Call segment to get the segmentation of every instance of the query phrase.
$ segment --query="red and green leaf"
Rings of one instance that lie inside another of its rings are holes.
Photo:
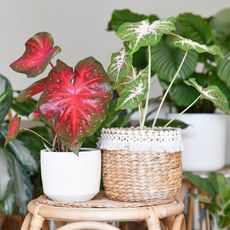
[[[50,124],[57,134],[70,149],[76,152],[81,145],[84,138],[93,134],[105,118],[105,111],[111,98],[111,89],[106,72],[104,70],[101,64],[91,57],[89,57],[79,62],[76,66],[74,70],[58,59],[57,65],[56,65],[49,74],[45,90],[41,96],[38,105],[38,111]]]
[[[26,100],[29,99],[35,95],[39,94],[39,93],[43,92],[43,91],[45,88],[48,77],[42,79],[37,81],[27,88],[21,92],[17,99],[21,102]]]
[[[53,47],[54,43],[52,36],[49,33],[45,32],[41,32],[36,34],[26,42],[25,47],[26,45],[26,49],[23,55],[17,60],[10,65],[12,69],[13,69],[17,72],[21,73],[25,73],[28,77],[35,77],[40,74],[45,70],[47,66],[56,54],[57,54],[61,51],[60,47],[57,46]]]
[[[5,146],[12,140],[17,136],[20,130],[20,122],[21,120],[19,116],[18,115],[17,113],[10,122],[9,124],[7,136],[5,142]]]

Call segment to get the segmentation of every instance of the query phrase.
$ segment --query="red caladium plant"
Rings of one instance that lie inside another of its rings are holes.
[[[68,149],[77,152],[81,146],[85,138],[93,134],[104,120],[107,107],[112,95],[111,92],[111,87],[106,73],[101,64],[92,57],[88,57],[78,63],[74,69],[70,67],[60,60],[57,60],[56,66],[51,65],[52,68],[47,77],[44,78],[36,82],[27,88],[20,94],[18,99],[21,101],[26,100],[39,93],[42,93],[38,101],[37,108],[35,112],[31,114],[31,118],[36,118],[40,117],[46,120],[50,125],[54,134],[54,142],[52,145],[55,150],[55,143],[62,142],[61,149],[56,149],[58,151],[65,151]],[[50,60],[51,56],[46,53],[53,53],[52,42],[51,43],[49,51],[44,52],[44,46],[36,46],[36,52],[31,55],[24,55],[27,64],[22,66],[29,76],[35,76],[34,71],[33,73],[29,72],[35,70],[36,73],[42,72],[44,67]],[[37,36],[42,34],[42,41],[54,41],[49,33],[39,33],[27,41],[37,41]],[[10,124],[9,134],[13,137],[14,130]],[[28,63],[33,63],[33,69],[26,68],[30,66]],[[20,59],[23,60],[24,56]]]

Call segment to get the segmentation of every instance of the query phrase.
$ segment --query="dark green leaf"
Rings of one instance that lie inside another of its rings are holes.
[[[164,40],[157,45],[153,47],[152,48],[152,70],[156,72],[158,76],[161,81],[171,82],[171,81],[177,70],[183,58],[185,53],[181,50],[170,46],[167,40]],[[178,76],[178,79],[186,79],[191,76],[192,73],[194,72],[197,65],[198,59],[198,54],[194,51],[189,51],[181,70]]]
[[[147,46],[151,46],[155,45],[160,42],[161,39],[164,34],[167,34],[174,30],[175,30],[175,18],[171,17],[164,20],[158,20],[151,23],[147,20],[142,21],[134,23],[127,22],[127,23],[122,24],[119,28],[117,32],[118,37],[124,42],[129,42],[130,48],[132,52],[133,53],[137,51],[140,47]]]
[[[0,74],[0,109],[0,124],[2,123],[11,106],[12,98],[12,88],[10,83],[7,78],[6,78]]]
[[[185,176],[198,188],[210,194],[212,196],[210,197],[215,197],[217,194],[217,192],[210,181],[206,179],[199,177],[201,176],[195,175],[189,172],[185,172]]]
[[[212,39],[212,33],[211,28],[208,22],[208,20],[203,18],[199,15],[195,15],[191,13],[183,13],[185,14],[180,14],[177,18],[177,25],[176,23],[179,33],[180,31],[182,35],[196,42],[204,44],[210,44],[210,43]]]
[[[170,125],[170,127],[175,127],[183,129],[187,128],[188,126],[187,124],[179,120],[174,120]],[[170,120],[166,119],[157,119],[156,123],[156,127],[162,127],[167,124]],[[145,125],[148,127],[152,127],[153,121],[154,120],[149,120],[145,122]]]
[[[17,101],[17,98],[14,98],[12,102],[12,109],[17,113],[22,116],[27,116],[27,117],[33,112],[34,112],[36,107],[37,101],[33,99],[29,99],[25,101],[21,102]]]
[[[158,19],[159,18],[155,15],[151,15],[147,16],[145,15],[139,14],[132,12],[128,9],[124,9],[122,10],[114,10],[112,14],[112,17],[108,25],[108,30],[112,30],[117,31],[120,26],[125,22],[136,22],[141,21],[147,19],[149,19],[150,22],[152,22]]]

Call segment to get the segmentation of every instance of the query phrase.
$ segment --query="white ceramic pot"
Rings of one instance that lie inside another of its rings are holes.
[[[86,201],[91,199],[98,193],[100,189],[101,173],[101,151],[97,149],[81,149],[78,156],[72,152],[48,152],[45,150],[41,150],[41,171],[43,188],[44,192],[50,199],[58,201],[67,202],[81,202]]]
[[[182,133],[184,148],[183,154],[182,155],[183,169],[187,171],[212,171],[217,170],[221,168],[225,165],[226,145],[226,127],[227,125],[226,120],[226,116],[221,114],[183,114],[177,118],[190,126],[183,130]],[[177,114],[168,114],[168,118],[172,118],[177,117]]]

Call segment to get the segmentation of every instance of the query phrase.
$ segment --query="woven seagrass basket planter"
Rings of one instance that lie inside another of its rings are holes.
[[[103,129],[101,135],[99,145],[102,150],[102,170],[105,193],[108,199],[119,201],[133,202],[148,201],[154,202],[156,205],[169,203],[174,201],[181,187],[182,173],[181,152],[183,148],[181,137],[181,130],[176,128],[158,129],[148,129],[140,130],[136,128],[114,128],[110,129]]]

